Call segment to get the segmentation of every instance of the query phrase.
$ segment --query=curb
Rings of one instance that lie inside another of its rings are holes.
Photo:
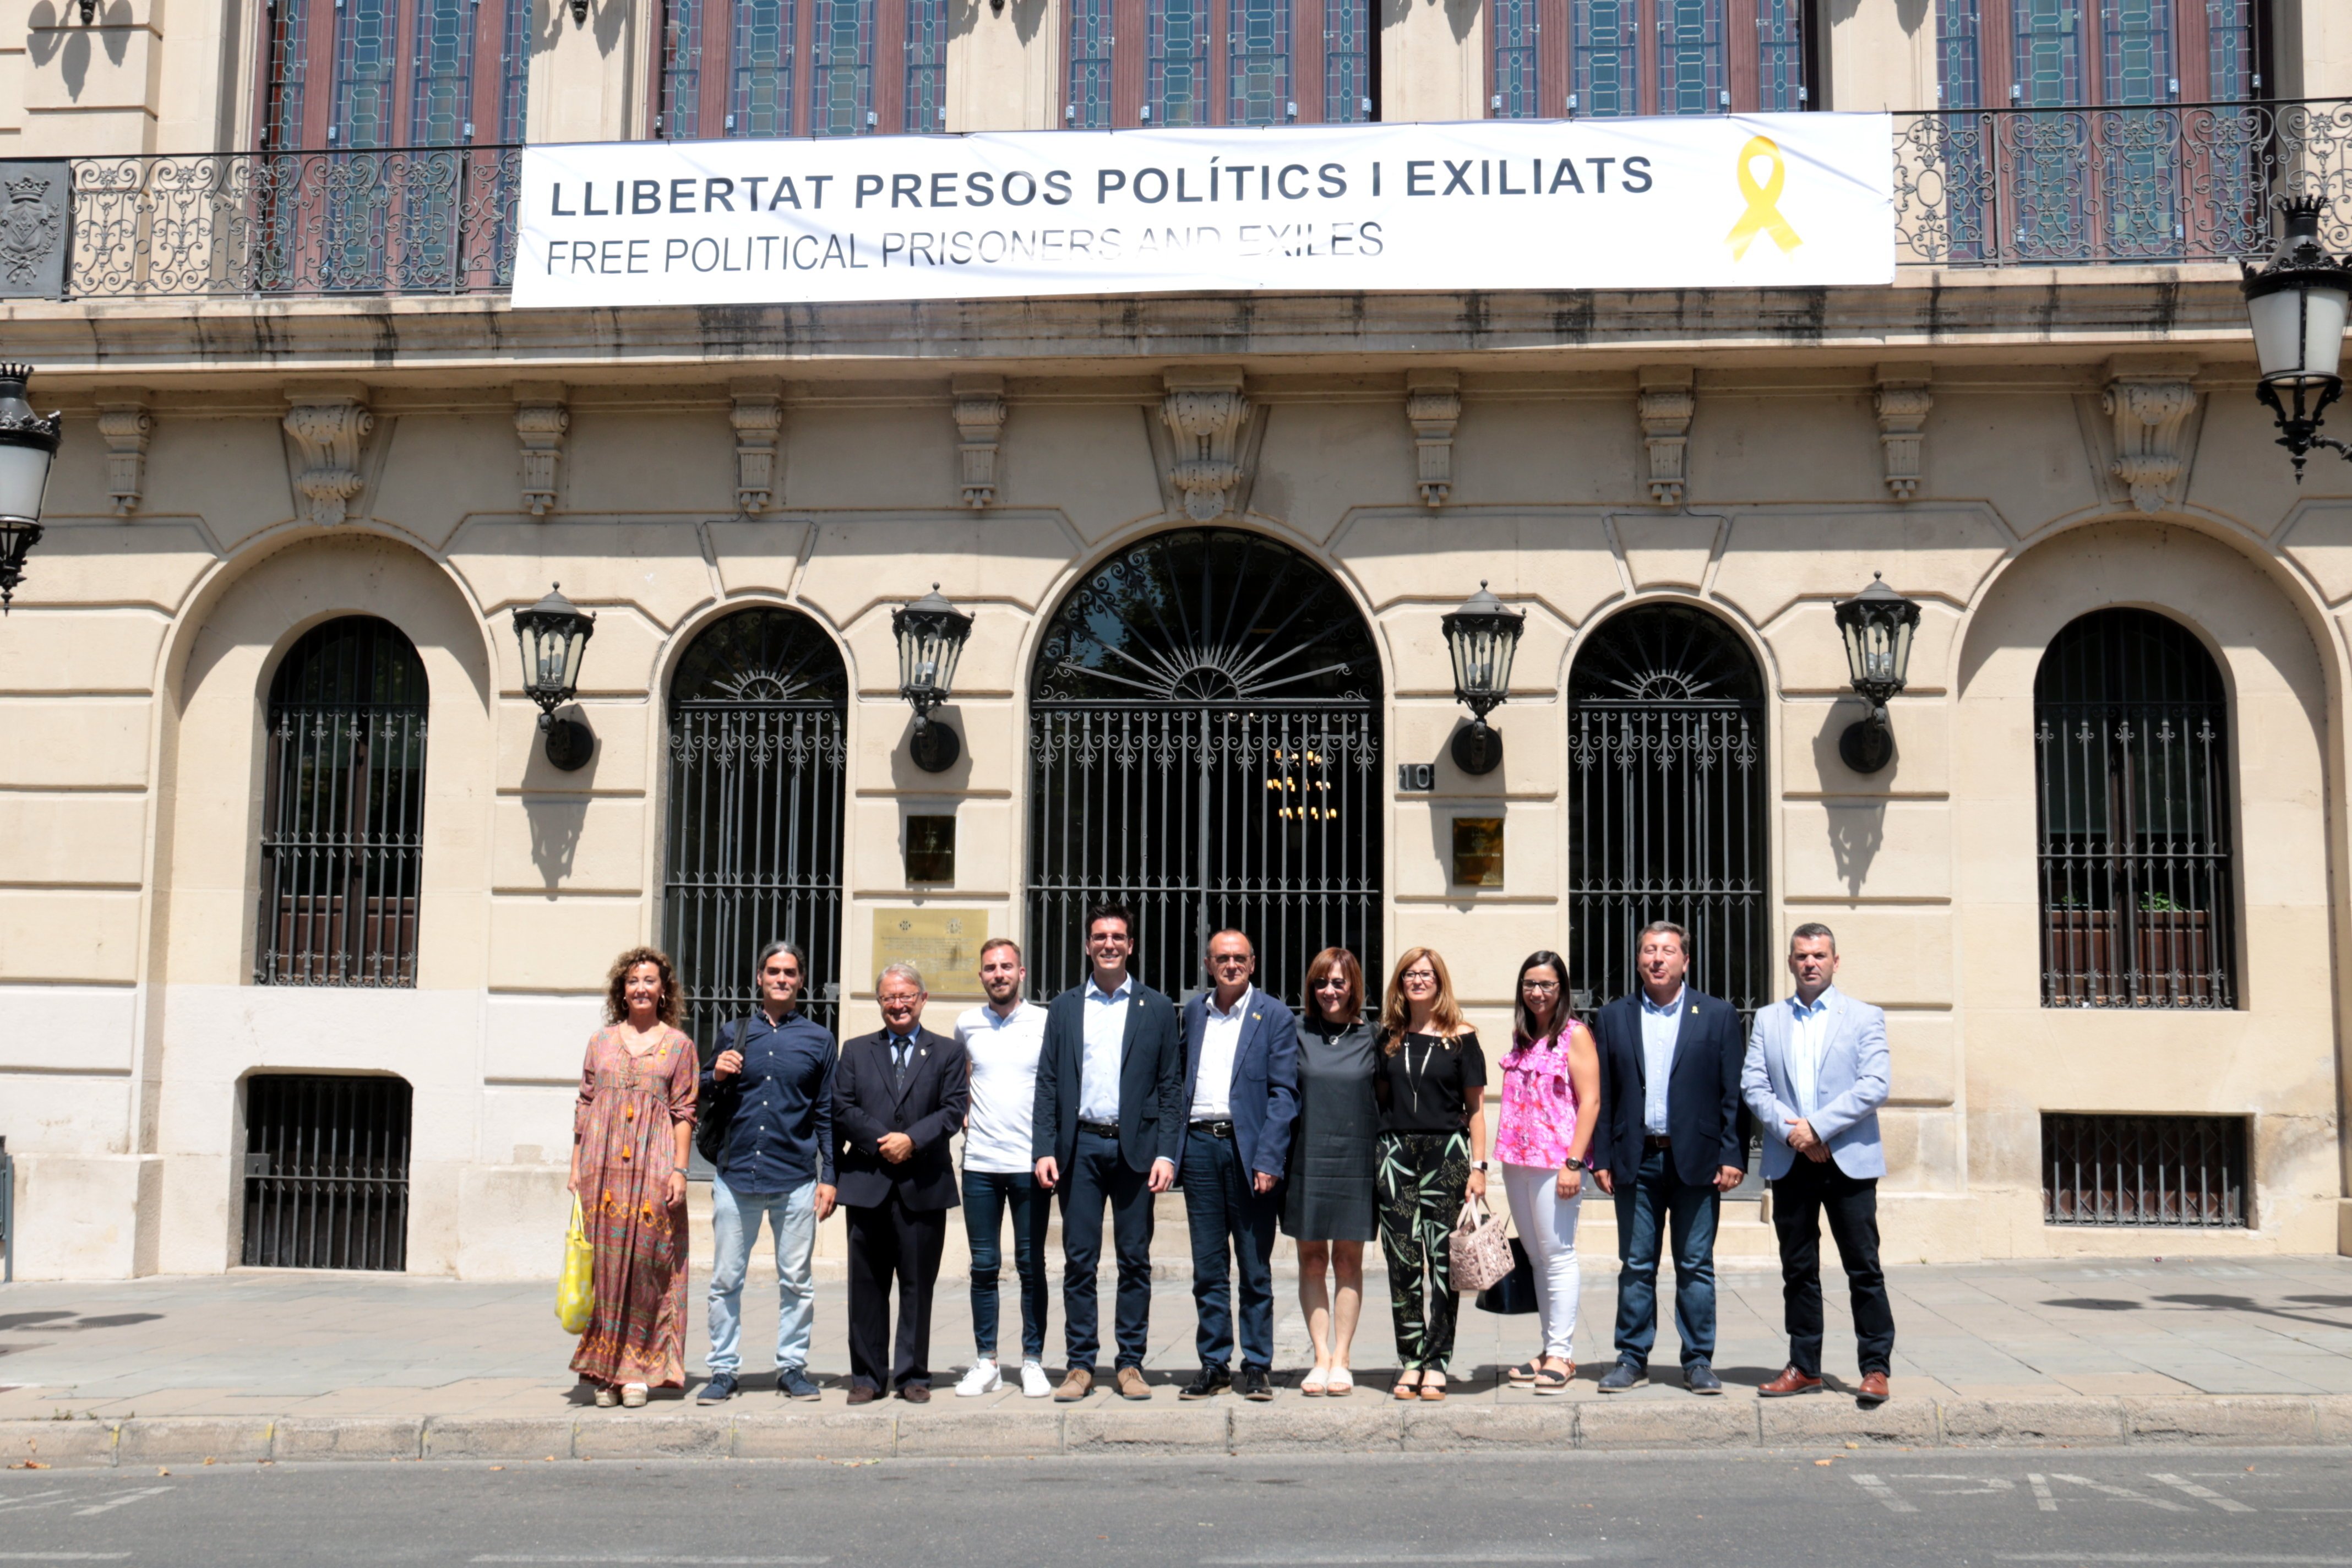
[[[499,1460],[503,1461],[767,1458],[1027,1458],[1072,1455],[1622,1451],[1662,1448],[2162,1446],[2313,1446],[2352,1442],[2352,1395],[2248,1396],[1895,1401],[1868,1413],[1832,1400],[1520,1404],[1464,1403],[1433,1408],[1377,1400],[1346,1405],[1097,1404],[1035,1414],[814,1411],[709,1417],[692,1415],[189,1417],[0,1422],[0,1465],[69,1468],[272,1461]]]

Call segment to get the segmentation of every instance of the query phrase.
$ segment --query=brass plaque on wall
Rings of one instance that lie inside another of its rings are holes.
[[[893,963],[911,963],[923,977],[927,991],[940,995],[980,995],[977,974],[981,945],[990,934],[988,911],[983,909],[932,907],[877,908],[874,912],[874,974]]]

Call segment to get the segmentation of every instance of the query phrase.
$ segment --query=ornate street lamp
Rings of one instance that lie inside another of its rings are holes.
[[[1455,731],[1450,748],[1453,760],[1463,772],[1475,776],[1490,773],[1500,763],[1503,748],[1499,732],[1487,726],[1486,714],[1507,700],[1513,658],[1524,627],[1525,615],[1507,609],[1482,580],[1478,593],[1441,620],[1454,668],[1455,700],[1470,707],[1473,725]]]
[[[2286,202],[2286,232],[2273,259],[2260,270],[2242,262],[2243,289],[2260,369],[2257,397],[2272,410],[2282,434],[2277,443],[2289,449],[2299,484],[2307,451],[2324,446],[2352,461],[2352,445],[2318,434],[2325,409],[2339,396],[2343,384],[2339,370],[2348,305],[2352,305],[2352,258],[2341,263],[2321,247],[2316,232],[2325,204],[2320,197],[2304,196]]]
[[[521,655],[524,689],[541,710],[539,728],[545,736],[544,750],[549,762],[561,771],[574,771],[586,764],[594,752],[594,736],[586,722],[575,718],[555,719],[554,709],[574,699],[585,645],[593,633],[594,616],[582,612],[560,593],[560,584],[530,608],[514,610],[513,620]]]
[[[958,610],[939,593],[936,582],[929,594],[894,611],[891,623],[899,655],[900,695],[914,710],[917,723],[909,745],[911,758],[924,772],[940,773],[953,765],[961,754],[961,740],[949,725],[931,717],[934,710],[950,700],[957,663],[973,626],[972,617]]]
[[[1850,725],[1840,737],[1840,757],[1856,773],[1868,774],[1881,770],[1894,758],[1894,740],[1886,709],[1886,701],[1905,689],[1912,641],[1920,619],[1920,606],[1885,585],[1875,573],[1873,583],[1855,597],[1834,604],[1834,615],[1845,648],[1852,687],[1869,705],[1869,716]]]
[[[26,384],[33,371],[27,364],[0,364],[0,614],[5,613],[31,548],[40,541],[43,531],[39,520],[49,470],[61,441],[61,414],[38,416],[26,400]]]

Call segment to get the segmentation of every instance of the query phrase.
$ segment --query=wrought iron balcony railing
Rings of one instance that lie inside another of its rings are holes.
[[[1986,267],[2215,261],[2266,255],[2275,245],[2276,202],[2290,195],[2319,195],[2330,203],[2322,235],[2331,250],[2352,250],[2352,100],[2085,109],[2013,109],[1906,114],[1895,117],[1895,200],[1898,260],[1904,266]],[[512,281],[521,149],[505,145],[348,152],[132,156],[68,160],[71,223],[52,225],[50,243],[67,246],[61,290],[70,299],[474,294],[504,292]],[[58,292],[55,281],[30,288],[13,248],[0,256],[0,295]],[[41,243],[37,225],[8,240]]]

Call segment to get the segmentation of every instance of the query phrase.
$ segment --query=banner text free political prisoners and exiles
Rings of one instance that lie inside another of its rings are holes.
[[[965,135],[532,146],[524,152],[514,304],[525,308],[967,299],[1205,290],[1406,290],[1636,289],[1888,284],[1895,269],[1891,121],[1884,115],[1805,114],[1221,130],[1004,132]]]

